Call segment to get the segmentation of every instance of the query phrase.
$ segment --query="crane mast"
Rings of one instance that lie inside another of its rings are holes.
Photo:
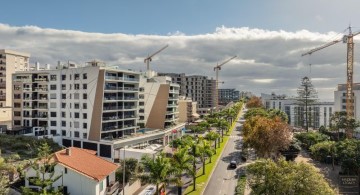
[[[150,55],[148,55],[148,57],[144,59],[144,63],[146,63],[147,67],[147,71],[151,70],[150,69],[149,64],[150,66],[150,61],[152,61],[152,57],[159,53],[168,47],[170,45],[166,45],[154,53]]]
[[[227,63],[233,59],[237,57],[238,56],[233,56],[233,57],[221,63],[214,67],[214,71],[216,71],[216,83],[215,96],[215,100],[216,112],[218,109],[218,83],[219,83],[218,79],[219,75],[219,71],[221,70],[221,66],[222,66]]]
[[[342,43],[347,43],[347,67],[346,98],[346,112],[348,117],[353,118],[354,118],[354,106],[353,85],[353,72],[354,52],[354,46],[353,37],[359,34],[360,34],[360,32],[355,33],[353,34],[351,30],[351,27],[349,27],[349,33],[348,35],[344,35],[342,39],[335,40],[331,42],[321,46],[313,49],[307,52],[302,54],[301,56],[310,55],[315,52],[323,49],[333,45],[342,41],[344,42]]]

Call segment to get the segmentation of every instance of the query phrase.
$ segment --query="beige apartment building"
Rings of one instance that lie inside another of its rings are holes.
[[[0,125],[5,124],[12,120],[12,99],[13,101],[12,94],[12,74],[18,71],[24,71],[29,70],[29,60],[30,54],[15,51],[4,49],[0,50]]]
[[[188,123],[195,122],[200,116],[197,112],[197,102],[193,102],[192,99],[188,98],[185,98],[183,95],[179,100],[178,102],[179,106],[179,122]]]

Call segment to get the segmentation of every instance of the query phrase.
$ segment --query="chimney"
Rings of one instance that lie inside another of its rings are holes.
[[[66,148],[66,155],[71,156],[71,152],[70,148]]]

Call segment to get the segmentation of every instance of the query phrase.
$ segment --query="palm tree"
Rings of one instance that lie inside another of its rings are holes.
[[[206,121],[203,121],[201,122],[197,125],[205,129],[206,130],[210,130],[211,125],[209,125],[211,124]]]
[[[217,120],[215,124],[214,123],[215,127],[217,127],[220,131],[221,129],[221,134],[222,140],[223,142],[223,137],[224,135],[223,130],[229,126],[229,123],[224,119],[220,119],[218,120]]]
[[[193,181],[193,189],[195,192],[196,188],[196,158],[199,157],[199,145],[198,140],[197,138],[187,137],[186,137],[184,141],[187,143],[188,149],[190,149],[189,153],[193,156],[193,167],[191,171],[190,172],[191,177],[192,175]]]
[[[153,158],[146,156],[146,155],[141,158],[141,163],[144,169],[143,173],[139,175],[139,177],[143,183],[144,182],[154,184],[156,185],[156,191],[158,195],[159,195],[159,185],[162,183],[166,184],[169,180],[169,175],[171,168],[170,159],[166,157],[164,153],[159,153],[161,154]]]
[[[202,137],[200,138],[199,149],[199,156],[201,161],[203,165],[203,173],[201,174],[205,175],[205,165],[206,157],[209,157],[210,159],[210,164],[211,162],[211,157],[213,154],[213,150],[211,148],[210,144]]]
[[[211,131],[207,134],[206,134],[205,138],[211,142],[214,142],[214,152],[216,155],[217,141],[220,137],[221,136],[217,133],[213,131]]]
[[[174,181],[176,184],[178,188],[178,195],[182,195],[182,186],[183,188],[182,176],[183,172],[190,173],[191,173],[192,169],[191,162],[192,164],[193,160],[194,157],[188,154],[188,148],[179,148],[179,150],[175,153],[174,154],[172,159],[171,160],[171,171],[169,171],[175,175]]]

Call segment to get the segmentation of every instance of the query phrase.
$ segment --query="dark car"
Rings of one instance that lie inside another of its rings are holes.
[[[230,161],[229,167],[232,168],[236,168],[237,166],[237,165],[236,161]]]

